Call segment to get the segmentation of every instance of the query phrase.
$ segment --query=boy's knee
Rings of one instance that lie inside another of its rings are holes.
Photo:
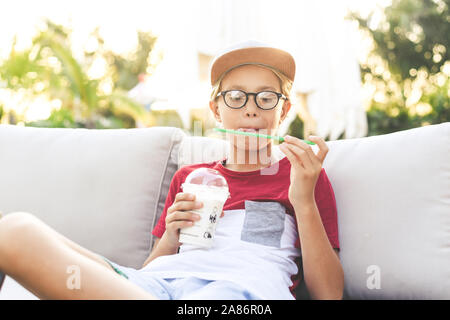
[[[36,219],[33,215],[27,212],[15,212],[4,215],[0,220],[0,230],[9,229],[13,227],[17,227],[31,222],[29,221],[31,221]]]
[[[25,212],[15,212],[3,216],[0,220],[0,254],[4,255],[12,252],[16,252],[21,247],[23,240],[27,238],[31,234],[35,228],[36,224],[36,218],[32,214]]]

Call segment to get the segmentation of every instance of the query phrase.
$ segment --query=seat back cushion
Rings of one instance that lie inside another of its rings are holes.
[[[0,195],[0,210],[5,214],[20,211],[28,212],[36,216],[65,236],[79,244],[120,264],[131,267],[140,268],[149,254],[152,243],[151,231],[164,205],[171,179],[177,167],[177,149],[184,135],[182,130],[171,127],[158,127],[134,129],[118,129],[96,130],[56,128],[38,128],[0,125],[0,164],[1,172]]]

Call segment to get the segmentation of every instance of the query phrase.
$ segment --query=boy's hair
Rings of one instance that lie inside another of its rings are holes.
[[[286,76],[283,73],[276,69],[270,66],[258,63],[247,63],[249,64],[261,66],[270,70],[279,78],[280,83],[281,93],[285,95],[289,100],[290,98],[290,93],[292,89],[293,82]],[[217,97],[217,96],[220,91],[221,87],[221,83],[226,74],[234,68],[233,68],[222,74],[222,75],[216,82],[213,86],[212,89],[211,98],[210,96],[211,101],[214,101]]]

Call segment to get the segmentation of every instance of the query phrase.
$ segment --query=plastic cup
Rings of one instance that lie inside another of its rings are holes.
[[[196,200],[203,203],[203,207],[198,209],[190,210],[201,216],[199,220],[195,221],[194,225],[181,229],[180,232],[179,242],[185,244],[189,244],[206,248],[213,246],[216,227],[222,212],[224,204],[230,195],[226,179],[216,170],[208,168],[200,168],[193,171],[187,176],[185,181],[182,185],[183,192],[188,193],[195,194]]]

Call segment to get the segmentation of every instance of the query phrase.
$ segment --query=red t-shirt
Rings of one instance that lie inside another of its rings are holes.
[[[258,201],[274,201],[278,202],[286,208],[286,213],[295,218],[295,214],[294,209],[288,198],[288,192],[290,184],[290,174],[291,164],[287,157],[281,158],[281,160],[269,167],[261,170],[242,172],[234,171],[224,167],[222,163],[223,160],[208,163],[188,165],[181,168],[174,174],[166,200],[164,209],[160,218],[152,233],[155,236],[161,238],[165,230],[165,221],[167,210],[173,203],[177,193],[183,192],[181,186],[188,174],[198,168],[204,167],[214,169],[220,172],[226,180],[229,186],[230,196],[224,204],[223,211],[227,210],[244,209],[245,200]],[[314,191],[316,204],[329,240],[332,247],[339,249],[338,229],[336,203],[332,186],[323,168],[318,178]],[[292,279],[293,284],[290,288],[295,297],[294,291],[300,281],[298,275]],[[296,240],[295,247],[300,248],[300,239]]]

